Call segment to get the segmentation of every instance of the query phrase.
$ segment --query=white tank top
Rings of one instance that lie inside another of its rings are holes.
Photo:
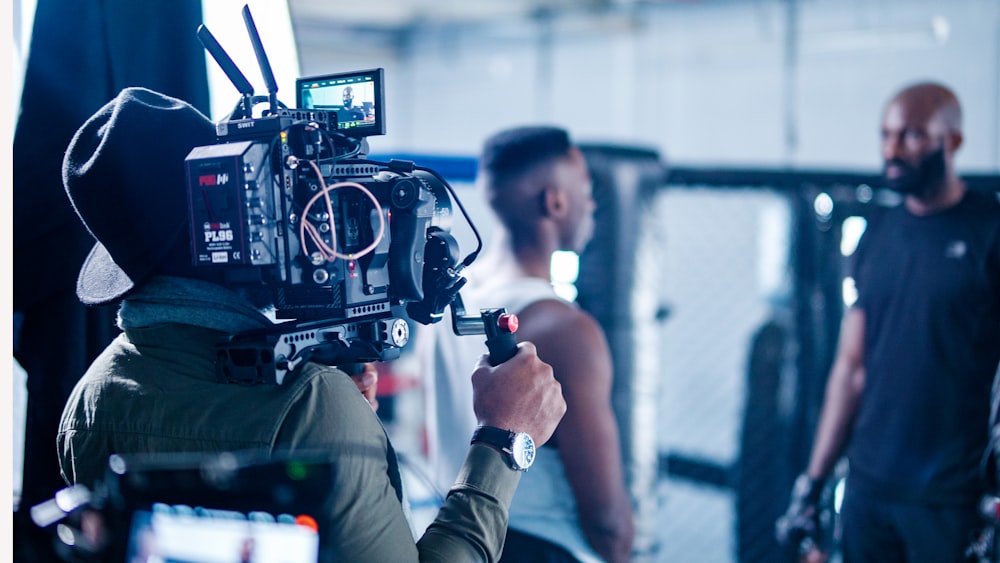
[[[487,351],[484,336],[455,336],[449,318],[430,327],[431,337],[421,341],[421,346],[432,346],[434,350],[424,350],[424,358],[433,357],[433,365],[425,364],[423,374],[435,377],[427,397],[428,452],[439,489],[444,492],[450,488],[468,452],[469,442],[477,423],[473,409],[471,375],[478,358]],[[508,527],[552,542],[564,548],[582,562],[600,563],[601,559],[591,547],[582,533],[577,513],[576,502],[557,451],[548,447],[538,448],[534,464],[522,477],[510,509]],[[487,282],[461,292],[467,315],[477,314],[481,308],[505,307],[508,312],[519,313],[538,300],[564,300],[557,295],[548,281],[540,278],[524,278],[500,285]]]

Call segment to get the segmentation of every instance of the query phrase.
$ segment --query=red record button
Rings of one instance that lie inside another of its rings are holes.
[[[498,326],[505,331],[512,333],[516,332],[518,327],[518,317],[514,314],[501,314],[498,319]]]

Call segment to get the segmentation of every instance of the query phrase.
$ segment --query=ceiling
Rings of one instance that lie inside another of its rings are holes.
[[[292,20],[297,28],[356,29],[391,32],[402,31],[417,26],[437,26],[477,24],[501,20],[531,18],[546,14],[612,11],[641,5],[662,4],[695,4],[703,0],[359,0],[349,3],[339,0],[288,0]]]

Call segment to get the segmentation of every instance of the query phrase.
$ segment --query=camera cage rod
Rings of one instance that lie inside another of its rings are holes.
[[[489,363],[494,366],[506,361],[515,355],[517,350],[517,343],[514,334],[518,326],[518,320],[516,315],[507,313],[505,308],[481,309],[479,317],[466,315],[463,301],[460,294],[456,293],[454,298],[450,305],[452,316],[452,329],[457,336],[483,334],[487,335],[486,344],[489,351]]]
[[[217,378],[220,382],[246,384],[283,384],[288,374],[307,361],[313,360],[324,365],[335,365],[350,373],[354,371],[351,366],[368,361],[380,361],[389,360],[370,342],[366,350],[358,336],[364,330],[380,330],[385,332],[397,352],[409,341],[409,326],[404,319],[397,317],[349,322],[335,321],[289,321],[261,331],[242,333],[232,336],[228,342],[217,345]],[[518,349],[514,334],[519,324],[516,315],[507,313],[505,308],[481,309],[479,317],[467,315],[460,294],[456,293],[451,304],[452,328],[456,335],[485,335],[490,364],[495,366],[513,357]]]

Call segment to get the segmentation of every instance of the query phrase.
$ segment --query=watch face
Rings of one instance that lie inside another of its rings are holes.
[[[516,469],[524,470],[529,468],[533,463],[535,456],[535,447],[532,438],[524,432],[515,434],[511,448],[511,452]]]

